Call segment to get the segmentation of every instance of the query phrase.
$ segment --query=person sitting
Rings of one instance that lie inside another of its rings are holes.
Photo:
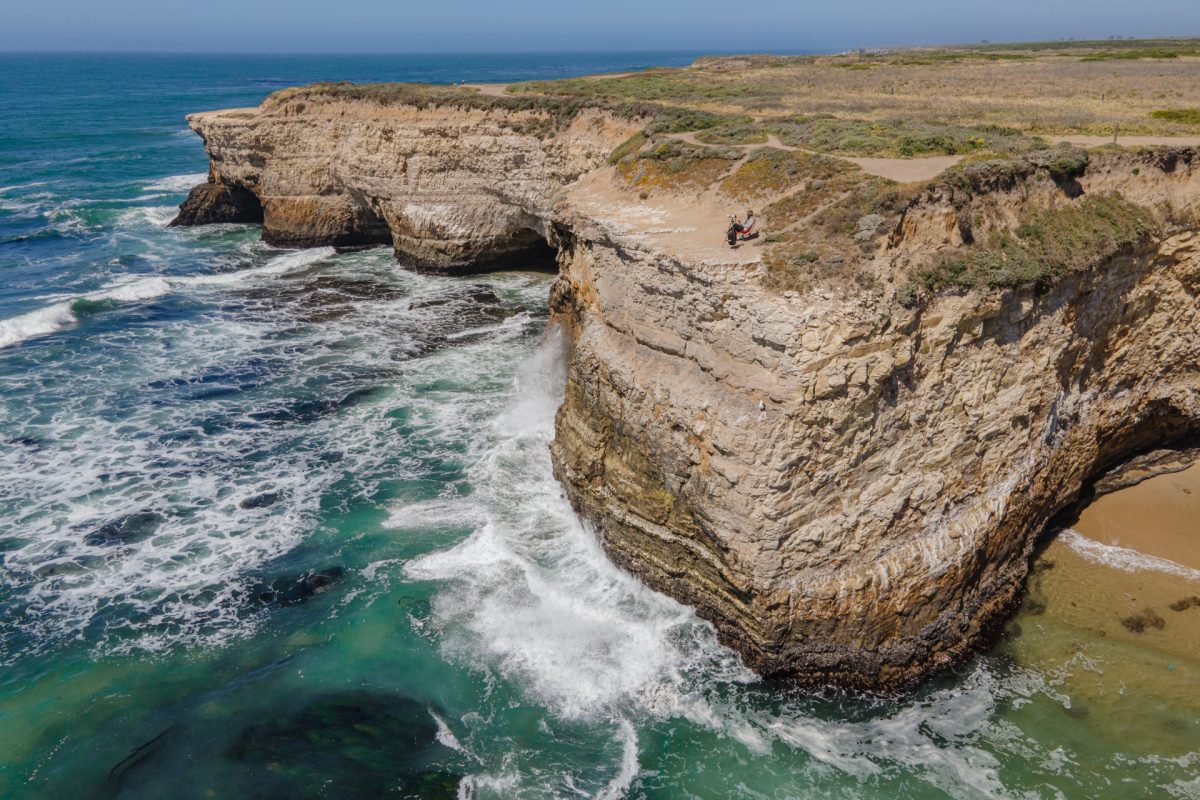
[[[745,220],[739,223],[735,217],[731,217],[731,224],[727,233],[728,242],[731,246],[735,246],[738,241],[750,238],[754,235],[753,230],[756,222],[753,210],[748,209]]]

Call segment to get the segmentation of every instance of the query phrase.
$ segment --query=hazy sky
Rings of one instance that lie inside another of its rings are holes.
[[[0,15],[0,50],[94,50],[272,52],[373,52],[595,50],[821,51],[857,46],[940,43],[1121,36],[1200,35],[1200,0],[781,0],[714,1],[710,0],[459,0],[202,0],[191,2],[155,0],[2,0]]]

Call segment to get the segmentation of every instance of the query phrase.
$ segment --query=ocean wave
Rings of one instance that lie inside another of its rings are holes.
[[[34,218],[42,215],[47,200],[52,199],[52,195],[45,193],[38,193],[30,195],[10,197],[0,197],[0,211],[5,211],[15,217],[25,219]]]
[[[143,186],[143,190],[148,192],[183,193],[190,191],[193,187],[206,181],[208,177],[207,173],[191,173],[165,177],[154,181]]]
[[[136,280],[55,303],[34,311],[4,320],[0,320],[0,349],[35,338],[51,334],[77,323],[82,316],[124,303],[144,301],[170,293],[170,286],[166,280],[156,277]]]
[[[48,182],[44,181],[37,181],[20,184],[16,184],[7,186],[0,186],[0,195],[8,194],[8,192],[20,189],[30,188],[47,185]]]
[[[172,292],[172,285],[189,286],[226,286],[279,276],[307,267],[335,255],[333,247],[308,250],[287,252],[271,259],[261,267],[231,272],[166,279],[161,277],[144,278],[125,281],[95,292],[62,298],[50,305],[0,322],[0,349],[65,329],[76,323],[84,316],[122,304],[146,301]]]
[[[1170,560],[1148,555],[1134,550],[1112,545],[1106,545],[1084,536],[1073,529],[1068,528],[1059,533],[1059,538],[1085,560],[1127,572],[1152,571],[1173,575],[1194,581],[1200,581],[1200,570],[1187,567]]]
[[[117,218],[117,224],[122,227],[138,227],[149,226],[157,228],[166,228],[178,212],[178,206],[141,206],[123,211]]]
[[[267,277],[276,277],[305,268],[335,255],[336,251],[331,246],[297,251],[290,251],[270,259],[265,265],[249,269],[193,276],[176,279],[179,284],[202,286],[207,285],[224,285],[237,284]]]

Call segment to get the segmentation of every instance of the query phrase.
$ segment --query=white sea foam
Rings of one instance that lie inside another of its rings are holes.
[[[49,306],[11,318],[0,321],[0,349],[34,338],[44,336],[65,328],[77,321],[71,310],[69,301]]]
[[[1200,570],[1194,569],[1170,560],[1148,555],[1134,550],[1113,545],[1107,545],[1084,536],[1073,529],[1066,528],[1059,535],[1060,539],[1086,560],[1127,572],[1152,571],[1173,575],[1194,581],[1200,581]]]
[[[207,173],[191,173],[166,177],[154,181],[144,186],[143,190],[149,192],[182,193],[188,192],[195,186],[205,182],[208,178]]]
[[[126,282],[95,292],[84,294],[74,298],[57,302],[43,308],[5,320],[0,320],[0,348],[6,347],[62,330],[79,321],[72,309],[75,300],[102,301],[109,300],[120,303],[144,301],[170,293],[170,286],[166,280],[155,277]]]
[[[85,299],[96,301],[111,300],[119,302],[133,302],[153,299],[167,294],[171,291],[171,287],[167,280],[160,277],[152,277],[128,281],[97,292],[84,295]]]
[[[271,259],[263,266],[241,270],[193,276],[176,279],[177,283],[197,286],[211,285],[220,287],[254,281],[260,279],[277,277],[306,268],[335,255],[336,251],[331,247],[286,252]]]
[[[625,797],[639,771],[638,748],[638,740],[636,732],[633,726],[627,719],[621,718],[618,722],[622,752],[618,773],[596,795],[597,800],[618,800]]]
[[[38,181],[36,182],[31,182],[6,186],[0,186],[0,195],[3,195],[18,189],[29,188],[46,185],[47,182],[43,181]]]
[[[117,218],[117,227],[128,228],[143,228],[148,226],[155,228],[166,228],[178,212],[178,206],[140,206],[125,210]]]

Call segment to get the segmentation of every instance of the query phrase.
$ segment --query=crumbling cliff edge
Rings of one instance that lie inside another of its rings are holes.
[[[723,211],[743,199],[726,179],[758,156],[726,152],[707,184],[639,184],[609,155],[650,123],[652,109],[473,99],[439,102],[290,91],[260,107],[191,116],[211,158],[210,179],[188,197],[177,223],[262,222],[266,240],[287,246],[390,244],[404,265],[453,273],[503,267],[556,256],[559,274],[551,294],[552,313],[573,341],[564,400],[557,417],[552,459],[567,495],[616,561],[652,586],[692,605],[761,674],[881,691],[909,685],[973,652],[1015,605],[1036,539],[1054,514],[1074,501],[1091,478],[1124,459],[1200,432],[1200,153],[1187,149],[1094,152],[1076,160],[1039,157],[960,171],[904,191],[850,222],[851,264],[808,250],[784,252],[793,268],[812,263],[813,280],[784,289],[769,279],[772,257],[759,241],[731,250],[722,243]],[[806,180],[803,160],[774,204],[829,187],[830,177]],[[763,219],[782,243],[816,217]]]

